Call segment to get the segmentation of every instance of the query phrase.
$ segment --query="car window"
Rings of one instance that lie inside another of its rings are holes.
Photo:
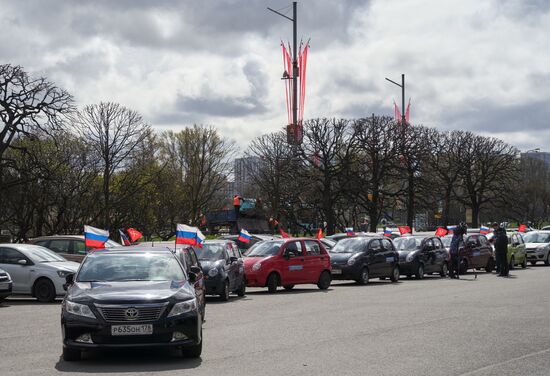
[[[314,241],[308,240],[305,241],[306,254],[309,256],[316,256],[321,255],[321,251],[318,243]]]
[[[381,240],[383,248],[388,251],[395,251],[395,249],[392,243],[389,239],[383,239]]]
[[[0,248],[0,264],[18,264],[18,261],[23,259],[27,260],[27,257],[26,257],[20,252],[14,249],[8,248]]]
[[[229,257],[237,257],[237,255],[235,253],[235,247],[233,247],[232,243],[227,243],[227,244],[226,248],[229,255]]]
[[[33,244],[41,246],[48,248],[48,246],[49,240],[41,240],[39,241],[35,241]]]
[[[290,241],[292,242],[288,242],[286,245],[285,251],[290,254],[292,254],[296,256],[302,256],[303,254],[303,252],[301,242],[295,241]]]
[[[442,249],[444,248],[443,244],[440,239],[436,238],[433,239],[434,243],[434,244],[436,248],[437,249]]]
[[[70,249],[70,245],[71,241],[68,239],[51,239],[50,243],[48,248],[53,251],[57,253],[69,253]]]
[[[86,254],[86,249],[84,241],[78,240],[72,240],[72,253],[78,254],[82,254],[82,255]]]
[[[198,265],[198,259],[196,255],[196,254],[193,249],[190,249],[188,252],[189,257],[190,259],[191,265],[196,266]]]
[[[378,252],[381,250],[381,245],[379,240],[372,240],[369,245],[369,250],[373,251]]]
[[[427,239],[425,242],[424,246],[425,248],[434,249],[434,243],[432,239]]]

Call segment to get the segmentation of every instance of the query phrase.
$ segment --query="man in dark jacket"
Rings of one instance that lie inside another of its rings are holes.
[[[453,231],[453,235],[450,246],[451,263],[449,273],[450,278],[459,278],[460,270],[460,250],[463,246],[464,240],[464,236],[467,232],[467,227],[465,223],[461,222]]]
[[[508,243],[508,239],[505,228],[497,223],[493,223],[494,235],[493,240],[497,262],[499,263],[499,276],[508,276],[509,272],[509,267],[507,257]]]

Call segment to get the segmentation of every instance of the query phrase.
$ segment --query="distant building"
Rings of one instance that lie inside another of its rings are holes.
[[[260,157],[244,157],[235,159],[234,164],[234,174],[235,180],[234,185],[234,189],[236,193],[242,196],[250,195],[254,188],[254,181],[253,177],[259,172],[261,161]]]
[[[550,153],[548,152],[528,151],[530,152],[521,153],[521,155],[520,155],[522,159],[526,158],[530,158],[540,160],[550,165]]]

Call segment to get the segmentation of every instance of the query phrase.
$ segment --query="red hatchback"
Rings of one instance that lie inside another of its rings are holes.
[[[318,240],[305,238],[280,239],[279,240],[265,241],[257,244],[251,248],[244,261],[247,286],[252,287],[267,287],[270,293],[276,292],[278,286],[282,286],[287,290],[291,290],[296,284],[316,284],[321,289],[328,289],[331,283],[331,272],[330,256]]]

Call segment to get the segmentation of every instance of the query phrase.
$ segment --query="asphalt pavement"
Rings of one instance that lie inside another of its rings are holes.
[[[327,291],[320,291],[314,286],[306,286],[270,295],[263,289],[250,289],[244,298],[233,297],[225,304],[212,297],[208,300],[202,359],[197,360],[183,359],[165,351],[135,350],[88,353],[81,362],[69,363],[61,360],[60,303],[41,304],[31,299],[18,298],[10,299],[0,306],[0,375],[188,375],[497,375],[550,375],[550,267],[536,266],[523,270],[513,270],[511,278],[498,278],[494,274],[479,273],[476,280],[471,272],[460,280],[443,279],[433,276],[420,281],[404,279],[395,284],[385,281],[374,280],[367,286],[358,286],[353,283],[337,282]]]

